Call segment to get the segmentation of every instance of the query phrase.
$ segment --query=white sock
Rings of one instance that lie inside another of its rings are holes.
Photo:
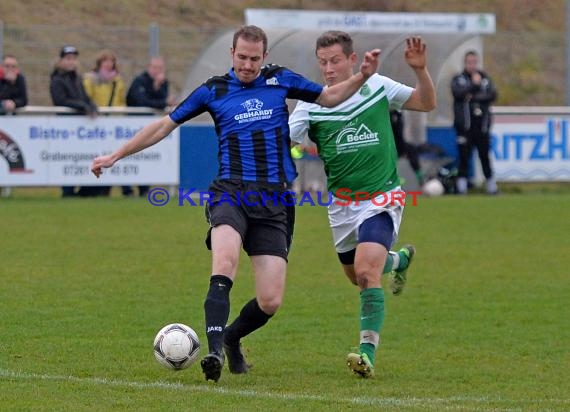
[[[498,189],[497,190],[497,185],[495,179],[492,177],[488,179],[487,180],[486,184],[487,188],[487,193],[492,194],[496,193]]]
[[[457,180],[456,185],[458,193],[462,194],[466,194],[468,185],[467,178],[463,177],[459,177]]]
[[[400,259],[399,255],[397,252],[389,251],[389,253],[393,258],[393,262],[391,270],[395,270],[399,267]]]

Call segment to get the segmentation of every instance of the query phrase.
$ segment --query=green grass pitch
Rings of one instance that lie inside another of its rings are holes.
[[[413,243],[418,250],[405,292],[397,298],[387,294],[385,320],[374,380],[363,380],[349,374],[344,357],[358,342],[358,290],[344,278],[334,252],[324,207],[298,207],[294,245],[290,257],[286,297],[282,308],[266,327],[243,340],[246,355],[254,367],[248,375],[231,375],[226,368],[218,384],[204,382],[198,363],[178,373],[161,367],[153,357],[152,342],[156,332],[167,323],[184,322],[195,328],[205,348],[203,305],[210,272],[210,256],[202,241],[207,228],[202,207],[178,206],[173,200],[165,207],[153,207],[144,199],[81,199],[61,200],[49,196],[0,198],[0,410],[101,410],[171,411],[176,410],[257,411],[432,410],[570,410],[570,268],[570,194],[508,194],[496,197],[483,196],[419,198],[417,206],[407,206],[398,243]],[[250,265],[244,254],[232,293],[232,320],[244,302],[254,296]]]

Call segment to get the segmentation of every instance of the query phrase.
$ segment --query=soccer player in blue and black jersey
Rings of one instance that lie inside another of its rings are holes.
[[[267,37],[263,30],[255,26],[244,26],[234,33],[231,55],[233,67],[224,75],[212,77],[197,88],[171,113],[141,129],[135,136],[112,154],[95,158],[91,170],[99,178],[103,168],[112,167],[118,160],[149,147],[166,137],[178,126],[201,113],[209,112],[213,118],[219,142],[219,173],[209,190],[213,194],[206,207],[206,216],[210,226],[206,242],[212,253],[212,271],[209,289],[204,303],[206,330],[209,353],[200,361],[206,380],[219,381],[226,355],[231,373],[245,373],[249,368],[242,353],[240,339],[266,324],[279,308],[283,300],[287,259],[294,225],[294,207],[292,201],[287,200],[287,190],[297,174],[290,153],[287,98],[313,102],[328,107],[336,106],[354,94],[377,69],[380,50],[376,49],[365,53],[359,72],[338,85],[325,88],[279,65],[263,65],[267,54]],[[229,293],[236,275],[241,246],[251,258],[256,284],[256,297],[246,303],[233,323],[226,327],[230,310]]]

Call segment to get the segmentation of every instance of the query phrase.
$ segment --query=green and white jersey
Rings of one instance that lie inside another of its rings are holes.
[[[333,108],[326,108],[314,103],[299,102],[289,119],[290,135],[293,141],[302,143],[306,135],[316,143],[320,158],[323,160],[328,181],[328,190],[334,193],[341,189],[344,196],[360,191],[367,191],[370,195],[375,192],[386,192],[400,185],[397,169],[397,154],[389,114],[390,109],[400,109],[412,94],[412,88],[375,73],[367,81],[360,90],[344,102]]]

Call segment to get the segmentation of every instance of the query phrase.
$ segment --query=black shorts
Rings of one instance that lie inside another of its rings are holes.
[[[206,240],[207,247],[211,250],[211,228],[224,224],[230,225],[240,234],[244,249],[249,256],[262,255],[270,255],[282,257],[286,260],[291,246],[295,217],[295,211],[293,193],[288,191],[283,185],[258,183],[235,180],[215,180],[209,188],[210,200],[206,203],[205,214],[210,227]]]

